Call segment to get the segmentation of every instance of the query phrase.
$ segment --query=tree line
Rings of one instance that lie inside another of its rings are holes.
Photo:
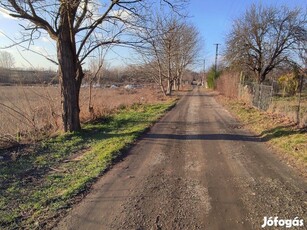
[[[80,110],[79,102],[80,88],[85,75],[83,66],[87,59],[95,52],[100,49],[104,50],[114,45],[120,45],[131,46],[137,49],[142,55],[154,53],[155,57],[146,58],[149,65],[159,62],[158,66],[160,78],[168,78],[167,94],[170,95],[175,82],[179,84],[184,68],[191,64],[193,60],[185,60],[178,54],[183,52],[180,48],[188,38],[181,36],[181,32],[190,33],[193,28],[184,22],[184,11],[187,1],[169,0],[152,1],[138,0],[129,1],[121,0],[104,1],[88,0],[70,0],[60,1],[56,0],[46,1],[31,0],[27,1],[3,0],[0,5],[9,15],[22,21],[23,39],[14,44],[19,45],[26,41],[29,45],[36,39],[40,37],[42,31],[48,34],[51,39],[56,43],[57,60],[46,58],[59,66],[57,71],[61,90],[62,118],[64,131],[79,131],[81,127],[79,114]],[[174,15],[178,17],[167,18],[165,23],[162,18],[156,20],[152,15],[153,9]],[[153,39],[155,44],[153,48],[152,44]]]

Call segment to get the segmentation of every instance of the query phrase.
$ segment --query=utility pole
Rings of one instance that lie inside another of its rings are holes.
[[[204,85],[205,79],[205,64],[206,62],[204,58],[204,66],[203,73],[202,86]]]
[[[215,64],[214,69],[215,67],[214,78],[215,78],[214,81],[214,88],[216,88],[216,80],[218,76],[217,75],[217,68],[218,54],[218,46],[221,45],[217,43],[213,45],[217,46],[216,47],[216,53],[215,60]]]
[[[222,44],[215,43],[217,44],[213,44],[216,46],[216,50],[215,63],[215,75],[217,71],[217,66],[218,52],[218,46]]]

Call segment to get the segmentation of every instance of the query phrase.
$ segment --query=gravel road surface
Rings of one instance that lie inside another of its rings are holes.
[[[206,229],[210,230],[233,229],[261,229],[264,217],[277,217],[284,220],[298,218],[304,220],[304,226],[297,229],[307,229],[307,182],[298,176],[294,170],[280,161],[278,157],[269,150],[266,144],[246,130],[241,129],[239,124],[215,99],[213,93],[203,92],[196,88],[180,100],[175,108],[164,116],[130,151],[127,157],[104,175],[94,186],[90,194],[70,211],[66,217],[58,223],[56,229],[107,229],[139,229],[170,229]],[[267,229],[286,229],[284,228],[271,227]]]

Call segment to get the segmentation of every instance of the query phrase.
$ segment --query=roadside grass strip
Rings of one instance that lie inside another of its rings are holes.
[[[295,124],[287,119],[287,118],[264,112],[258,110],[252,107],[248,106],[241,102],[230,100],[223,104],[242,121],[245,126],[257,134],[265,141],[268,141],[272,146],[277,147],[280,151],[287,156],[293,157],[295,161],[307,167],[307,135],[306,128],[297,128]]]
[[[81,132],[62,135],[41,142],[27,154],[22,155],[16,159],[5,161],[0,161],[0,229],[18,229],[22,228],[31,229],[49,228],[50,223],[60,215],[61,211],[69,208],[76,197],[88,190],[93,181],[109,168],[116,159],[123,153],[125,148],[135,141],[143,132],[166,112],[170,108],[175,105],[175,101],[169,101],[165,103],[148,105],[135,105],[129,108],[124,108],[120,110],[115,114],[99,121],[83,125],[83,129]]]

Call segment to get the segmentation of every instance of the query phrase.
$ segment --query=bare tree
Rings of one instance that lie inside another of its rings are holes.
[[[14,67],[15,62],[14,58],[12,54],[6,51],[0,51],[0,66],[1,68],[10,69]]]
[[[96,81],[96,85],[99,85],[100,87],[102,76],[103,78],[104,71],[106,66],[105,57],[107,53],[107,49],[105,50],[101,48],[103,47],[96,48],[97,58],[92,58],[90,61],[89,70],[87,74],[86,73],[88,80],[87,78],[89,85],[89,96],[88,109],[91,114],[92,114],[92,118],[94,115],[94,108],[92,102],[92,91],[93,85]]]
[[[11,16],[24,21],[22,25],[25,32],[22,41],[31,43],[35,38],[39,38],[41,31],[45,31],[56,43],[57,57],[58,71],[60,81],[61,89],[62,115],[64,131],[77,131],[81,129],[79,114],[80,110],[79,103],[79,96],[81,83],[84,76],[82,65],[87,57],[96,49],[101,46],[116,44],[122,43],[124,38],[122,35],[127,33],[143,19],[142,15],[146,10],[146,6],[153,4],[152,2],[143,0],[134,0],[130,1],[120,0],[105,1],[91,0],[52,0],[48,1],[30,0],[1,0],[0,7],[9,12]],[[177,3],[174,6],[171,1],[163,0],[161,1],[178,10]],[[124,43],[129,45],[129,40]]]
[[[301,41],[298,46],[298,55],[300,62],[298,65],[301,70],[301,71],[305,71],[305,75],[306,75],[307,67],[307,39],[305,36],[305,40],[303,37],[301,40]]]
[[[233,65],[237,65],[246,67],[254,73],[259,82],[263,82],[268,74],[275,68],[287,62],[295,61],[294,54],[297,48],[297,45],[307,38],[306,25],[306,12],[303,14],[301,9],[294,9],[292,10],[286,7],[279,8],[275,7],[268,7],[252,5],[250,9],[248,9],[242,17],[234,21],[233,27],[227,38],[226,59]]]
[[[182,83],[182,77],[188,66],[190,66],[195,63],[199,56],[201,48],[201,43],[200,36],[198,31],[193,25],[185,24],[184,24],[180,30],[177,32],[179,32],[176,36],[175,45],[176,47],[174,59],[175,73],[174,82],[177,88],[177,90],[179,90]]]
[[[143,47],[139,47],[136,51],[140,55],[141,61],[144,64],[140,66],[144,75],[148,75],[148,77],[152,77],[155,82],[159,85],[164,95],[166,95],[166,90],[164,84],[164,80],[166,76],[163,70],[163,65],[162,61],[160,48],[161,44],[161,36],[163,35],[161,18],[153,15],[148,22],[149,25],[144,26],[141,30],[136,31],[137,36],[140,37],[144,44]]]
[[[138,36],[142,38],[146,47],[137,50],[144,64],[144,68],[149,75],[160,85],[162,92],[166,95],[171,95],[173,89],[176,84],[178,90],[179,89],[184,71],[187,67],[195,62],[200,49],[200,45],[199,34],[195,27],[184,21],[184,18],[180,18],[176,15],[171,15],[165,16],[157,15],[151,18],[150,25],[145,29],[139,31]]]

